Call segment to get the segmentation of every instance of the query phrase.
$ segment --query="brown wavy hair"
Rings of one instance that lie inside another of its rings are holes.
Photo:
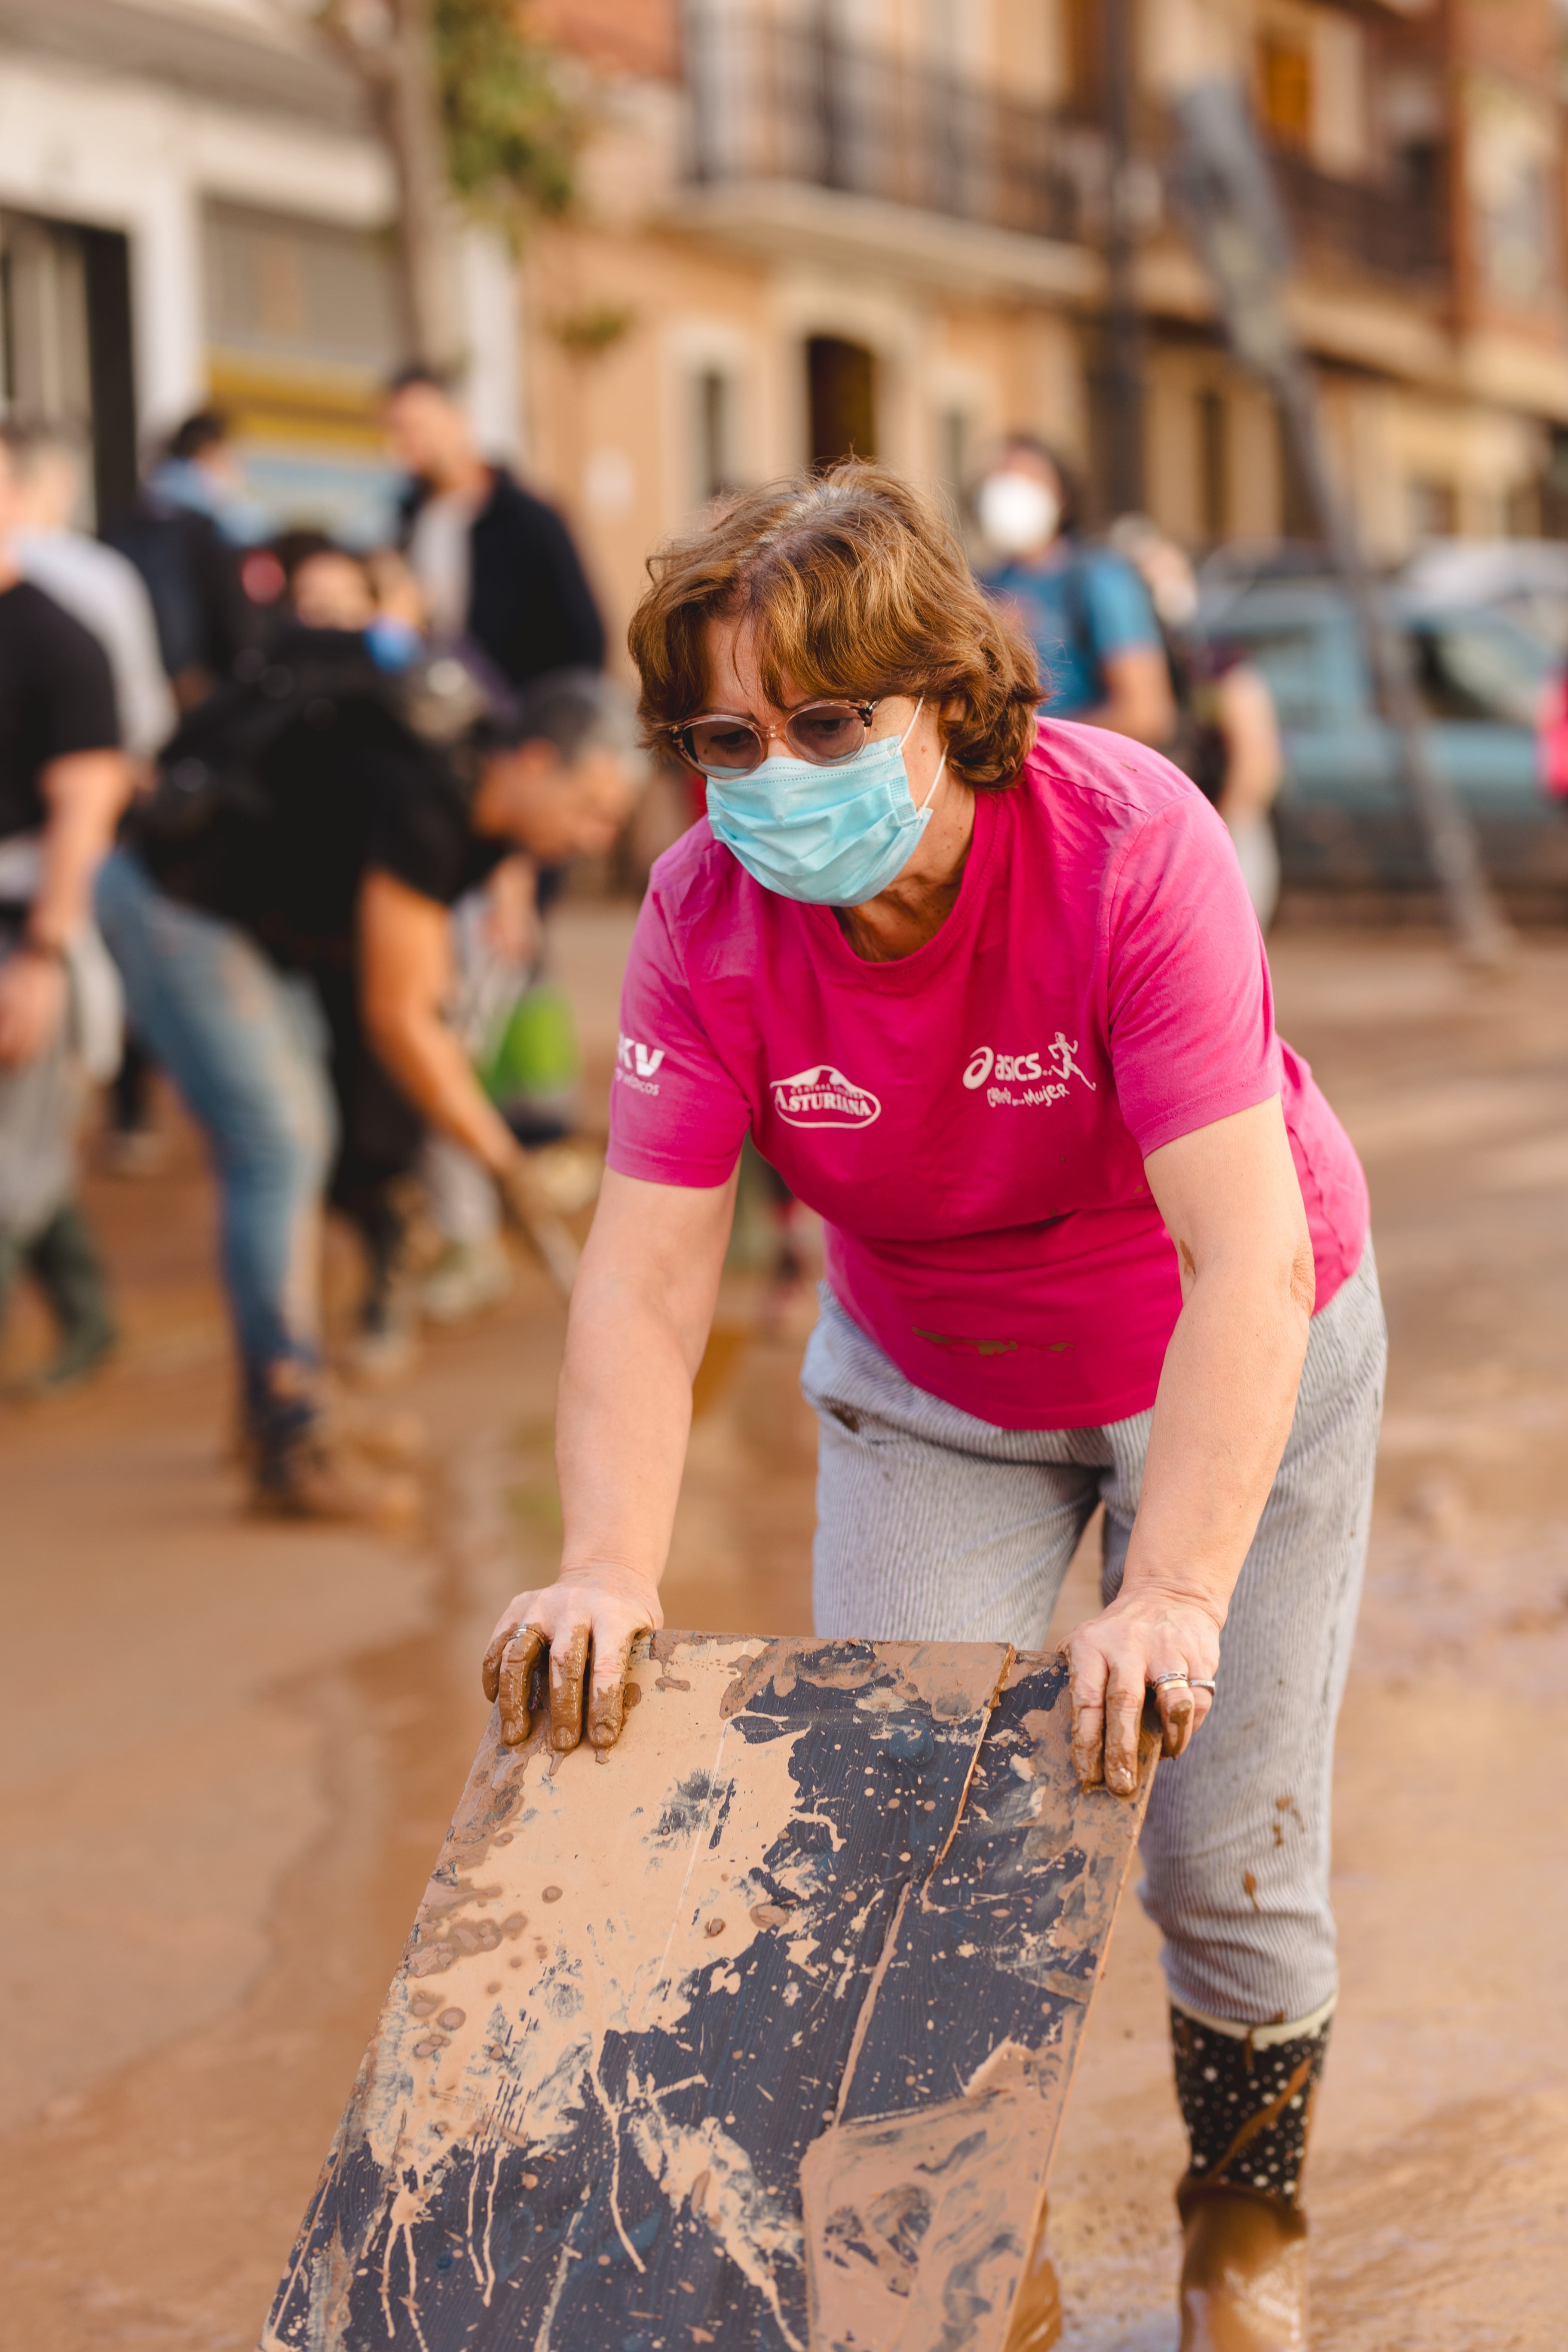
[[[952,530],[933,500],[885,467],[851,458],[821,473],[736,494],[710,513],[700,527],[666,542],[648,558],[650,583],[631,621],[627,641],[641,678],[639,713],[653,741],[709,707],[705,628],[712,618],[751,622],[763,688],[777,709],[792,688],[802,696],[922,696],[936,702],[951,770],[968,785],[996,786],[1012,782],[1033,744],[1041,688],[1035,652],[1014,622],[979,589]]]

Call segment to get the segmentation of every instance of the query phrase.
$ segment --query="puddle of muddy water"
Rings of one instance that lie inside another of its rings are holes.
[[[1554,1151],[1528,1135],[1542,1055],[1568,1061],[1568,954],[1531,948],[1510,999],[1479,999],[1444,965],[1377,995],[1399,958],[1288,938],[1276,959],[1284,1026],[1328,1084],[1369,1103],[1413,1088],[1407,1145],[1452,1076],[1519,1083],[1506,1135],[1472,1119],[1465,1152],[1387,1147],[1373,1174],[1394,1338],[1394,1434],[1337,1805],[1346,1989],[1310,2173],[1317,2340],[1335,2352],[1559,2352],[1568,2234],[1568,2022],[1560,1956],[1568,1933],[1560,1760],[1568,1724],[1568,1670],[1552,1559],[1568,1516],[1559,1426],[1537,1403],[1568,1394],[1568,1250]],[[267,1963],[223,2013],[60,2099],[36,2126],[0,2142],[12,2265],[5,2289],[7,2333],[41,2352],[211,2352],[253,2343],[474,1747],[482,1710],[472,1665],[495,1606],[527,1572],[549,1572],[542,1448],[560,1318],[528,1284],[497,1322],[432,1348],[424,1376],[452,1496],[431,1574],[428,1631],[348,1644],[316,1674],[282,1677],[268,1702],[309,1734],[329,1828],[286,1872],[270,1911]],[[1120,1928],[1053,2189],[1068,2318],[1063,2352],[1173,2352],[1175,2254],[1170,2194],[1181,2161],[1152,1936],[1132,1916]],[[771,1632],[805,1630],[813,1453],[794,1337],[754,1344],[733,1360],[695,1435],[668,1591],[671,1622]],[[211,1574],[265,1580],[263,1555],[213,1519]],[[211,1418],[208,1375],[170,1364],[170,1410]],[[150,1339],[191,1253],[142,1281]],[[82,1934],[114,1938],[125,1924],[86,1877]],[[1459,1490],[1448,1516],[1401,1509],[1439,1471]],[[100,1407],[89,1397],[71,1407],[88,1461]],[[135,1600],[178,1644],[153,1578]],[[167,1935],[150,1872],[143,1916]],[[189,1516],[190,1494],[171,1485],[163,1507]],[[1506,1375],[1484,1395],[1477,1368],[1501,1364]],[[506,1517],[508,1485],[538,1502]]]

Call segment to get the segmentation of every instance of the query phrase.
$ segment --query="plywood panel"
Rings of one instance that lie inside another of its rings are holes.
[[[999,1645],[870,1644],[663,1633],[634,1659],[637,1704],[616,1749],[552,1759],[542,1734],[513,1754],[487,1732],[276,2304],[264,2343],[289,2352],[499,2352],[499,2347],[872,2352],[1019,2352],[1055,2339],[1054,2295],[1040,2226],[1045,2173],[1154,1766],[1149,1737],[1135,1804],[1072,1783],[1062,1668]]]

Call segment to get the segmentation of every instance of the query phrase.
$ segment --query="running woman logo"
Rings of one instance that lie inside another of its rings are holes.
[[[1020,1054],[1002,1054],[986,1045],[976,1048],[962,1073],[963,1087],[973,1092],[985,1086],[990,1105],[1052,1103],[1068,1094],[1069,1079],[1076,1077],[1090,1091],[1099,1090],[1076,1060],[1079,1041],[1068,1041],[1059,1028],[1051,1045],[1042,1050]],[[1013,1093],[1015,1085],[1026,1090]]]
[[[851,1083],[834,1066],[819,1065],[787,1079],[770,1081],[775,1111],[785,1122],[803,1128],[864,1129],[879,1118],[881,1106],[879,1097]]]

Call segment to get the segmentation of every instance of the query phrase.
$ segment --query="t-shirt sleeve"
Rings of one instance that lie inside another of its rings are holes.
[[[80,753],[120,748],[121,735],[111,667],[101,644],[85,626],[40,592],[39,621],[36,631],[38,685],[46,714],[40,741],[45,763]]]
[[[1096,654],[1101,658],[1142,647],[1158,648],[1163,641],[1147,592],[1133,566],[1113,551],[1097,550],[1084,567],[1083,593]]]
[[[1144,1157],[1182,1136],[1271,1098],[1281,1090],[1283,1072],[1263,941],[1228,835],[1220,819],[1194,789],[1142,825],[1113,873],[1108,908],[1108,994],[1110,1054],[1122,1117]]]
[[[365,866],[388,872],[415,891],[443,905],[453,905],[471,882],[471,835],[455,781],[443,772],[423,745],[387,740],[362,749],[358,755],[370,811],[366,838]]]
[[[701,1190],[727,1182],[752,1123],[752,1107],[742,1086],[721,1062],[700,1018],[671,931],[668,910],[656,885],[642,906],[623,987],[620,1029],[611,1096],[608,1166],[636,1179]]]

